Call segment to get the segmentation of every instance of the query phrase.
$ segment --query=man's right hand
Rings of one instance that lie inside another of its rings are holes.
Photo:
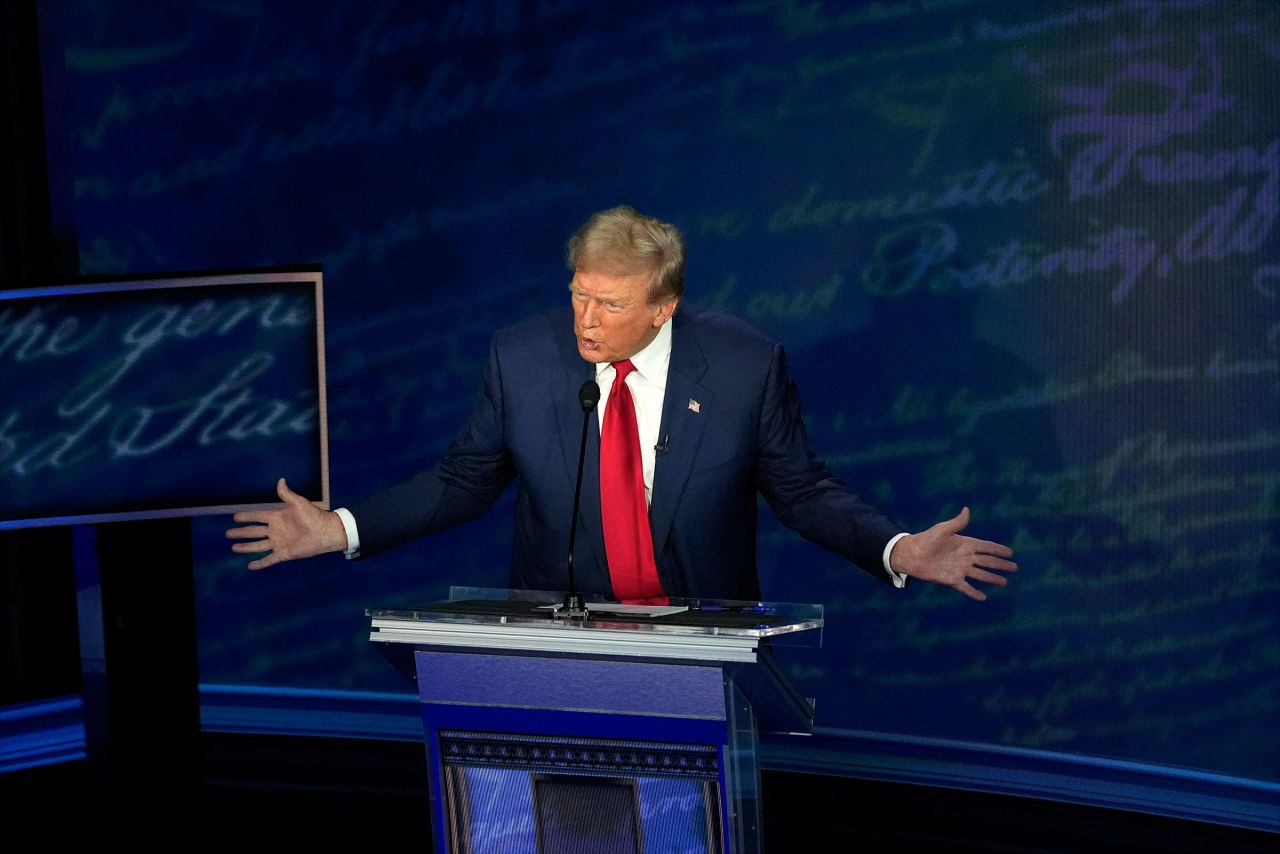
[[[274,510],[236,512],[233,518],[236,522],[252,524],[227,530],[226,535],[229,539],[250,541],[233,543],[231,551],[241,554],[269,553],[249,563],[248,568],[252,570],[263,569],[284,561],[309,557],[329,552],[347,550],[347,537],[341,519],[333,512],[322,509],[289,489],[284,478],[280,478],[277,484],[277,493],[286,507]]]

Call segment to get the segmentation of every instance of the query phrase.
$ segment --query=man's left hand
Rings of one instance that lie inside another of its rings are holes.
[[[970,580],[1004,586],[1008,580],[997,572],[1016,572],[1018,567],[1011,559],[1014,551],[1005,545],[961,535],[971,519],[967,506],[956,517],[941,522],[920,533],[908,535],[895,543],[889,558],[893,569],[910,577],[952,587],[972,599],[982,601],[987,595],[970,584]]]

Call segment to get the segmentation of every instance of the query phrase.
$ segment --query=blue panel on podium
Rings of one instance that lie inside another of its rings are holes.
[[[660,715],[724,720],[725,716],[724,680],[720,667],[561,657],[555,658],[492,654],[460,655],[455,651],[420,650],[415,653],[418,674],[430,672],[432,679],[418,679],[421,702],[556,709],[638,715]]]

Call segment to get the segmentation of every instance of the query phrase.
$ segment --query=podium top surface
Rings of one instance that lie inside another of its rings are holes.
[[[587,602],[588,616],[580,620],[568,620],[560,606],[564,595],[553,592],[454,587],[449,600],[404,608],[367,609],[367,615],[374,618],[413,622],[447,622],[644,632],[651,631],[691,635],[705,634],[763,638],[823,627],[823,607],[819,605],[702,599],[671,599],[668,606],[629,605],[610,602]]]
[[[668,606],[636,606],[590,601],[586,618],[570,618],[563,612],[561,593],[478,588],[453,588],[449,600],[414,607],[367,609],[374,630],[370,640],[382,642],[463,645],[498,643],[585,652],[610,650],[615,654],[653,654],[678,657],[753,659],[759,640],[821,629],[823,625],[823,606],[702,599],[671,599]],[[806,640],[819,645],[821,632],[814,632]]]

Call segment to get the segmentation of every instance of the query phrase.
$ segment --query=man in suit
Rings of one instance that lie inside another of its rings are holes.
[[[248,564],[253,569],[329,551],[367,555],[480,516],[515,479],[519,487],[510,586],[554,591],[567,587],[566,558],[583,413],[578,391],[588,379],[600,385],[602,403],[588,419],[587,456],[574,565],[579,588],[629,601],[655,601],[671,595],[750,599],[761,596],[755,563],[756,493],[762,494],[782,523],[897,588],[913,577],[949,585],[974,599],[986,598],[970,580],[1002,585],[1015,566],[1008,547],[960,535],[968,520],[968,510],[919,534],[907,534],[833,477],[808,445],[797,394],[781,347],[734,318],[682,306],[685,259],[684,242],[676,228],[623,206],[594,214],[569,241],[571,310],[540,314],[494,336],[480,400],[466,426],[439,464],[359,504],[327,513],[278,483],[283,510],[236,513],[235,521],[253,523],[227,532],[237,553],[269,553]]]

